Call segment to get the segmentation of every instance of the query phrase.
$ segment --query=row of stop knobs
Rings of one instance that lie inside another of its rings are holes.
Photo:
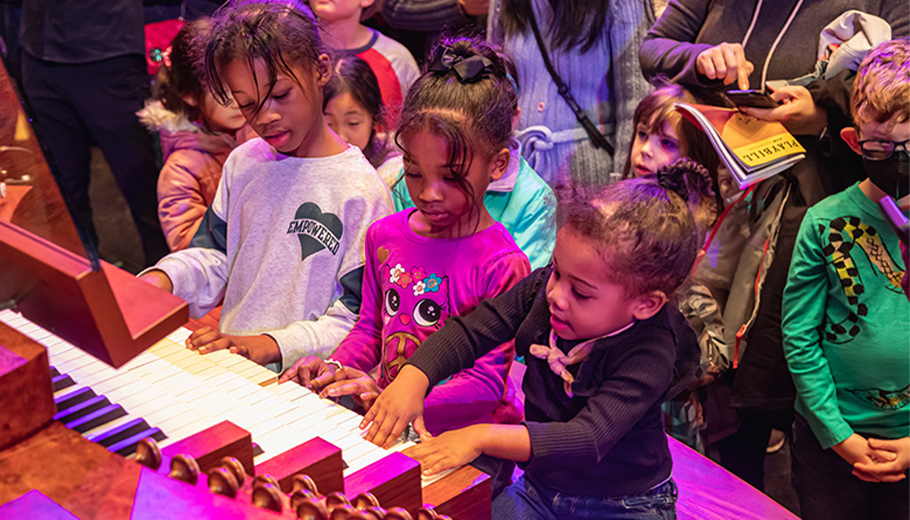
[[[376,497],[369,493],[361,493],[351,500],[338,491],[324,495],[320,494],[314,481],[307,475],[295,475],[291,492],[284,495],[278,482],[271,475],[255,475],[253,480],[250,501],[254,506],[277,512],[293,511],[298,519],[309,520],[415,520],[406,509],[395,507],[387,510],[381,507]],[[241,462],[234,457],[224,457],[218,466],[210,469],[206,474],[208,487],[211,492],[231,498],[236,498],[246,480],[247,474]],[[199,466],[192,457],[180,454],[171,459],[169,477],[196,486],[201,473]],[[135,462],[157,471],[161,467],[162,458],[160,450],[153,439],[148,438],[139,442],[135,456]],[[449,520],[448,516],[437,514],[431,507],[423,507],[416,514],[416,520]]]

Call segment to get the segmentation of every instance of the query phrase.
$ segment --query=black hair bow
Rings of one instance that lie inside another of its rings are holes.
[[[658,185],[668,191],[672,191],[681,197],[687,203],[689,199],[689,191],[688,187],[684,181],[679,175],[674,175],[671,173],[664,170],[659,170],[656,175]]]
[[[462,83],[473,82],[484,78],[494,63],[487,58],[480,55],[475,55],[467,57],[456,54],[451,48],[440,45],[436,50],[433,58],[427,70],[440,74],[444,74],[450,71],[454,71]]]

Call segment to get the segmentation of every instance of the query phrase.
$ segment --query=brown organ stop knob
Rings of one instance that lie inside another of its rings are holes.
[[[183,454],[177,454],[171,461],[169,477],[193,485],[197,483],[200,471],[199,467],[195,460],[191,457]]]

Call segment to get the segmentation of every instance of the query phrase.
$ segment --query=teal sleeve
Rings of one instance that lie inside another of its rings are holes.
[[[404,181],[403,170],[399,175],[398,180],[394,183],[391,189],[391,195],[395,209],[395,213],[410,208],[415,207],[407,190],[406,182]]]
[[[525,160],[521,158],[521,170],[514,188],[511,192],[488,191],[485,195],[484,202],[492,217],[503,224],[512,236],[518,247],[528,256],[532,270],[546,266],[550,263],[555,243],[556,227],[556,200],[552,189],[532,170]],[[396,212],[415,207],[410,197],[402,174],[390,190]]]
[[[523,209],[520,220],[513,223],[503,223],[512,234],[518,246],[528,257],[532,270],[547,266],[551,260],[555,244],[556,226],[555,212],[556,206],[555,196],[549,187],[545,183],[541,188],[533,193],[533,197],[520,205]]]
[[[787,283],[783,294],[782,327],[785,356],[797,390],[797,410],[806,418],[822,447],[826,449],[843,441],[852,434],[853,430],[840,413],[834,380],[822,346],[822,335],[825,319],[829,285],[822,242],[817,223],[810,210],[802,222],[794,249]]]
[[[522,157],[520,165],[520,171],[512,192],[487,192],[485,199],[486,206],[493,218],[502,223],[512,236],[518,246],[528,257],[532,270],[547,266],[551,260],[556,236],[556,200],[552,189],[531,168]]]

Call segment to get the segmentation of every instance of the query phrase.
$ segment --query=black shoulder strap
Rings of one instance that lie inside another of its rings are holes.
[[[545,66],[560,94],[575,114],[578,121],[586,131],[592,144],[597,148],[605,150],[610,156],[614,156],[615,150],[613,146],[594,124],[573,97],[568,87],[557,73],[552,64],[538,25],[534,11],[533,1],[530,1],[528,6],[529,10],[530,25],[533,32]]]

